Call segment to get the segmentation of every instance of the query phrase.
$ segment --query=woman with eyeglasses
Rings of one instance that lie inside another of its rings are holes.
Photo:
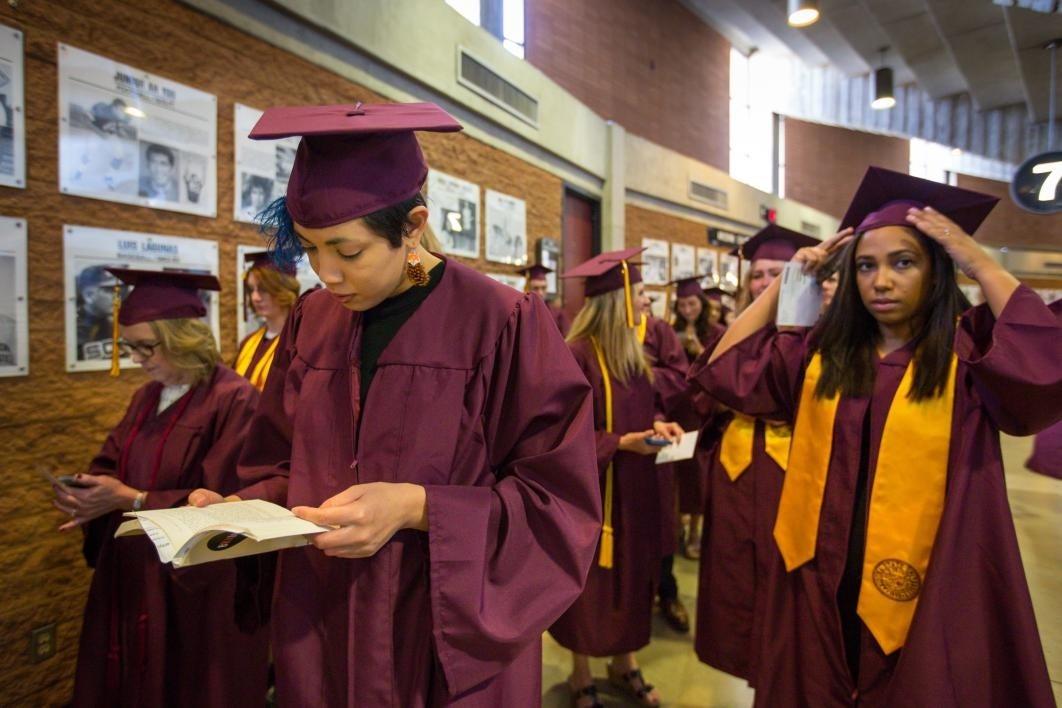
[[[69,517],[59,531],[83,528],[85,561],[95,569],[85,610],[75,681],[74,706],[131,705],[225,706],[262,704],[266,691],[267,635],[255,621],[241,632],[234,615],[235,567],[225,561],[179,569],[161,563],[149,537],[113,538],[124,512],[182,506],[193,489],[202,486],[233,491],[236,486],[236,460],[259,394],[252,384],[221,363],[211,329],[199,319],[206,313],[197,289],[220,289],[215,276],[111,269],[120,280],[135,287],[119,310],[120,348],[152,378],[135,393],[126,412],[84,474],[77,474],[69,484],[55,483],[55,506]]]

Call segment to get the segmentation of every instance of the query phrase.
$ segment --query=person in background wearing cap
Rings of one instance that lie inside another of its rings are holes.
[[[774,556],[767,613],[771,627],[757,678],[758,706],[1054,706],[1054,701],[1021,562],[1005,488],[998,431],[1025,436],[1062,418],[1062,306],[1049,307],[986,254],[971,237],[998,199],[879,168],[869,168],[841,225],[846,230],[818,246],[801,249],[793,259],[812,273],[832,254],[841,251],[841,276],[834,302],[815,329],[779,332],[772,327],[780,288],[776,282],[734,323],[705,364],[691,373],[725,403],[747,414],[795,421],[792,447],[774,533],[779,553]],[[955,266],[980,285],[988,303],[970,309],[956,282]]]
[[[215,276],[111,268],[113,275],[133,287],[117,314],[121,337],[117,345],[152,379],[136,391],[125,414],[84,473],[77,475],[72,485],[56,484],[54,505],[70,517],[59,530],[84,529],[84,556],[94,571],[86,604],[75,677],[73,706],[136,705],[229,706],[262,704],[266,690],[267,632],[254,621],[240,629],[234,614],[235,566],[223,561],[179,570],[160,563],[155,547],[147,537],[113,538],[124,512],[182,506],[192,490],[203,485],[229,492],[237,488],[236,461],[258,398],[256,389],[220,362],[213,333],[199,318],[207,314],[197,289],[219,290]]]
[[[413,130],[457,131],[461,125],[432,103],[269,108],[250,134],[257,140],[302,135],[285,198],[272,202],[262,219],[278,262],[291,263],[304,253],[325,288],[301,296],[284,328],[252,427],[238,470],[245,484],[234,496],[286,504],[300,517],[337,528],[313,537],[313,545],[279,552],[272,621],[279,706],[536,705],[541,699],[541,635],[582,590],[600,530],[601,505],[596,472],[591,392],[540,297],[521,293],[423,247],[429,216],[421,190],[428,170]],[[203,489],[192,500],[197,506],[222,501],[218,492]]]
[[[676,288],[673,327],[684,349],[688,364],[693,362],[704,350],[720,337],[725,328],[718,323],[722,313],[719,303],[713,304],[701,287],[702,275],[673,281]],[[674,463],[678,495],[678,512],[682,517],[683,551],[687,558],[697,560],[700,556],[700,523],[704,505],[708,466],[710,462],[710,451],[699,444],[693,458]],[[713,407],[709,398],[696,387],[690,387],[675,417],[685,429],[692,430],[701,428]]]
[[[729,308],[723,303],[723,296],[732,297],[731,293],[719,287],[714,287],[705,288],[703,292],[707,300],[708,310],[708,326],[721,334],[721,332],[727,327],[726,317],[729,312]]]
[[[111,354],[113,322],[113,291],[116,281],[103,264],[85,267],[76,277],[77,303],[77,352],[78,360],[96,360],[108,358]]]
[[[527,284],[526,292],[533,293],[542,298],[546,302],[558,328],[562,335],[566,337],[571,325],[570,319],[558,303],[547,301],[548,289],[547,275],[554,270],[545,266],[536,264],[518,270],[517,273],[525,276]]]
[[[755,687],[760,645],[767,630],[764,626],[767,574],[776,551],[771,535],[789,449],[790,427],[784,420],[749,416],[733,411],[718,411],[705,422],[698,444],[713,451],[708,477],[704,514],[694,646],[700,659],[715,668],[743,678]],[[732,254],[751,262],[747,289],[754,302],[778,276],[798,248],[818,243],[816,239],[770,223]],[[713,387],[707,386],[695,376],[695,362],[689,377],[718,405]],[[703,362],[710,348],[697,361]]]
[[[260,391],[264,388],[279,340],[279,335],[299,294],[300,284],[295,276],[296,272],[294,265],[277,266],[268,252],[248,253],[244,260],[252,264],[244,275],[244,291],[245,305],[250,304],[256,316],[264,321],[263,325],[240,342],[234,366],[235,371],[249,380]]]
[[[586,278],[586,302],[575,318],[567,343],[592,388],[598,471],[603,492],[604,518],[598,553],[582,595],[549,630],[559,644],[573,652],[573,672],[568,681],[575,706],[599,706],[588,657],[612,656],[608,671],[610,680],[646,707],[660,705],[659,695],[640,673],[634,652],[650,643],[654,583],[661,564],[660,488],[653,458],[661,447],[681,436],[681,427],[665,420],[660,393],[653,387],[653,369],[636,331],[645,322],[641,311],[648,305],[639,271],[629,260],[643,249],[635,248],[601,254],[561,275]],[[673,536],[673,524],[665,531]]]

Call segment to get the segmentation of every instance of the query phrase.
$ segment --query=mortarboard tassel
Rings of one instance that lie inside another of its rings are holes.
[[[120,283],[116,283],[114,287],[112,299],[112,342],[111,365],[109,373],[111,377],[118,377],[120,374],[120,349],[118,340],[120,335],[119,328],[119,312],[121,304],[120,287]]]

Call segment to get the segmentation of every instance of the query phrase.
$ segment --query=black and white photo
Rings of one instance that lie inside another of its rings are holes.
[[[429,222],[447,254],[475,258],[479,258],[479,186],[475,184],[435,170],[430,170],[428,178],[427,198],[429,211]]]
[[[28,375],[29,371],[28,350],[27,264],[27,230],[25,220],[0,216],[0,377]]]
[[[19,188],[25,188],[25,125],[23,86],[23,35],[19,30],[0,24],[0,185]]]
[[[247,136],[262,114],[259,110],[237,103],[234,108],[235,184],[233,217],[236,221],[254,223],[257,215],[276,198],[285,195],[288,181],[299,141],[298,137],[266,141],[251,141]]]
[[[527,263],[526,204],[524,200],[492,190],[486,190],[485,203],[485,240],[487,260],[521,266]]]
[[[666,285],[669,281],[669,241],[650,238],[642,238],[642,245],[646,250],[640,254],[642,264],[641,269],[643,280],[647,285]]]

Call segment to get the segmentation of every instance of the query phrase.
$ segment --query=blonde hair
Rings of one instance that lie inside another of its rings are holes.
[[[200,320],[193,318],[180,318],[150,321],[149,324],[160,343],[160,347],[166,360],[185,375],[188,382],[194,384],[212,376],[220,358],[215,339],[210,327]]]
[[[254,266],[247,271],[244,276],[244,282],[245,286],[252,272],[255,275],[261,288],[272,297],[277,306],[287,309],[292,308],[299,295],[301,287],[299,281],[294,277],[281,272],[275,268],[264,266]],[[244,296],[248,303],[250,302],[250,293],[245,287]]]
[[[623,288],[600,295],[587,297],[582,309],[576,315],[566,341],[572,342],[593,337],[600,346],[609,374],[626,385],[634,376],[643,375],[652,382],[652,371],[635,329],[627,326],[624,291]]]
[[[442,242],[435,233],[430,223],[426,223],[425,228],[422,234],[420,244],[427,251],[437,254],[444,254],[445,250]]]

